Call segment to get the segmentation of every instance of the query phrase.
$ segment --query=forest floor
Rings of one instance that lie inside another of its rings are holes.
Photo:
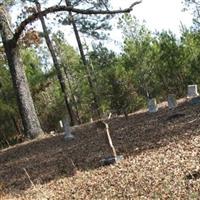
[[[44,200],[48,199],[52,200],[89,199],[194,199],[200,199],[200,105],[192,105],[185,99],[180,99],[177,108],[173,111],[168,110],[166,102],[159,105],[160,109],[157,113],[150,114],[145,110],[141,110],[135,113],[129,115],[128,121],[123,116],[112,118],[108,121],[110,128],[112,139],[118,155],[123,155],[124,159],[117,164],[106,166],[102,166],[100,160],[110,155],[111,153],[105,137],[105,131],[97,128],[97,123],[90,123],[72,128],[76,139],[67,142],[63,140],[63,135],[47,136],[44,138],[26,142],[0,151],[0,199],[5,200]]]

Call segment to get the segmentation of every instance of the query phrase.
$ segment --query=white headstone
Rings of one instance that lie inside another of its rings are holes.
[[[61,128],[63,128],[63,124],[61,120],[59,122]]]
[[[74,139],[74,136],[72,135],[70,126],[68,121],[66,117],[62,120],[62,121],[64,129],[64,138],[65,140],[69,140]]]
[[[188,85],[188,92],[187,96],[190,98],[191,97],[195,97],[199,96],[199,94],[197,90],[197,85]]]
[[[158,111],[157,103],[155,98],[151,98],[153,99],[149,99],[148,102],[148,110],[150,113],[154,113]]]
[[[168,102],[168,105],[169,109],[173,109],[177,107],[177,102],[174,94],[170,94],[169,96],[168,94],[168,100],[167,98]]]
[[[109,120],[111,118],[112,114],[110,111],[108,118]]]

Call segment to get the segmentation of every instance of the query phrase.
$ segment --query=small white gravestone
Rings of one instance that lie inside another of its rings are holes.
[[[188,85],[188,92],[187,97],[189,97],[190,98],[199,96],[199,94],[197,90],[197,85]]]
[[[173,109],[177,107],[177,102],[174,94],[170,94],[169,96],[168,94],[168,100],[167,98],[168,102],[168,107],[169,109]]]
[[[151,98],[153,99],[149,99],[148,102],[148,110],[150,113],[154,113],[158,111],[157,103],[155,98]]]
[[[63,118],[62,122],[64,129],[64,139],[67,141],[75,138],[74,137],[73,135],[72,135],[70,126],[68,121],[66,117],[64,118]]]
[[[63,128],[63,124],[61,120],[59,122],[60,127]]]

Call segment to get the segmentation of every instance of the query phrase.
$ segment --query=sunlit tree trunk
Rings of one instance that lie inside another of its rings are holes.
[[[45,21],[44,17],[43,16],[39,16],[39,18],[41,22],[45,39],[46,43],[51,54],[54,66],[56,70],[58,79],[61,87],[61,91],[62,91],[64,97],[65,103],[69,116],[71,123],[71,125],[75,125],[74,124],[73,112],[72,109],[68,100],[68,97],[66,89],[65,80],[62,73],[61,67],[59,63],[55,52],[51,41],[49,36],[47,27]],[[38,13],[39,12],[41,11],[41,7],[38,1],[36,0],[35,1]]]
[[[87,75],[87,79],[89,84],[90,90],[92,94],[93,98],[93,108],[95,112],[100,117],[99,103],[95,88],[92,79],[91,74],[89,68],[89,64],[86,59],[84,52],[82,43],[81,42],[80,36],[75,22],[71,11],[69,11],[69,15],[70,21],[72,24],[74,32],[77,42],[79,50],[83,64],[85,67]],[[71,4],[71,2],[69,0],[65,0],[67,6],[70,6]]]
[[[43,135],[43,131],[42,131],[38,117],[36,113],[36,112],[33,101],[30,91],[24,68],[23,67],[22,61],[20,58],[19,47],[18,49],[17,43],[13,38],[13,34],[10,26],[8,14],[6,10],[2,5],[0,8],[0,27],[1,35],[9,67],[12,79],[13,85],[15,89],[17,98],[17,101],[24,129],[25,134],[31,138],[35,138],[39,136]]]
[[[64,68],[64,72],[68,83],[69,89],[71,93],[71,98],[72,96],[73,103],[76,113],[76,117],[79,124],[83,123],[81,121],[81,119],[79,113],[79,109],[78,108],[76,99],[73,93],[73,91],[69,76],[67,70],[66,65]]]

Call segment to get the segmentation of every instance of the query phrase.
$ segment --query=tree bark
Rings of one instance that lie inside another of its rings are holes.
[[[45,39],[47,45],[53,60],[54,66],[56,70],[57,74],[57,78],[58,78],[65,102],[66,107],[69,115],[70,120],[70,124],[73,125],[74,125],[73,113],[72,109],[68,100],[68,97],[66,89],[65,80],[63,76],[61,68],[59,63],[55,52],[51,41],[49,36],[47,28],[44,17],[40,15],[39,14],[39,18],[42,26]],[[36,0],[35,1],[35,2],[37,9],[38,12],[41,12],[41,8],[40,3]]]
[[[1,35],[5,51],[7,58],[10,71],[12,79],[13,85],[16,91],[17,101],[24,129],[25,134],[31,138],[35,138],[39,136],[43,135],[43,131],[41,128],[39,120],[37,115],[36,112],[33,101],[30,91],[28,83],[20,56],[19,49],[15,40],[13,40],[13,35],[12,31],[10,27],[9,19],[7,11],[1,5],[0,10],[0,27]]]
[[[72,11],[69,11],[69,15],[70,21],[72,24],[74,32],[77,42],[81,57],[83,64],[85,67],[87,75],[87,77],[89,85],[93,98],[93,108],[91,108],[95,110],[95,114],[96,112],[99,118],[100,116],[99,103],[97,95],[95,89],[90,72],[89,68],[88,67],[89,64],[86,59],[80,37],[75,21],[72,14]],[[67,6],[71,6],[71,2],[69,0],[65,0]]]
[[[25,133],[32,138],[36,137],[43,134],[34,106],[30,91],[25,73],[22,62],[20,59],[19,50],[17,44],[18,39],[19,40],[20,36],[27,25],[34,21],[40,16],[44,16],[51,13],[62,11],[69,11],[88,15],[95,14],[109,14],[128,13],[132,11],[133,7],[142,1],[135,1],[129,8],[123,9],[110,11],[106,10],[87,10],[77,9],[70,6],[69,7],[63,6],[56,6],[50,7],[40,12],[34,13],[20,23],[20,25],[16,29],[14,34],[11,29],[9,20],[8,13],[5,8],[3,3],[0,4],[0,30],[3,43],[11,74],[14,87],[16,91],[17,99],[20,112],[24,128]]]
[[[72,99],[76,114],[76,117],[79,124],[83,123],[81,122],[81,118],[80,118],[78,109],[77,102],[73,93],[72,87],[69,76],[68,77],[68,73],[66,67],[67,66],[64,66],[64,70],[65,76],[67,80],[70,92],[71,92],[71,95]]]

